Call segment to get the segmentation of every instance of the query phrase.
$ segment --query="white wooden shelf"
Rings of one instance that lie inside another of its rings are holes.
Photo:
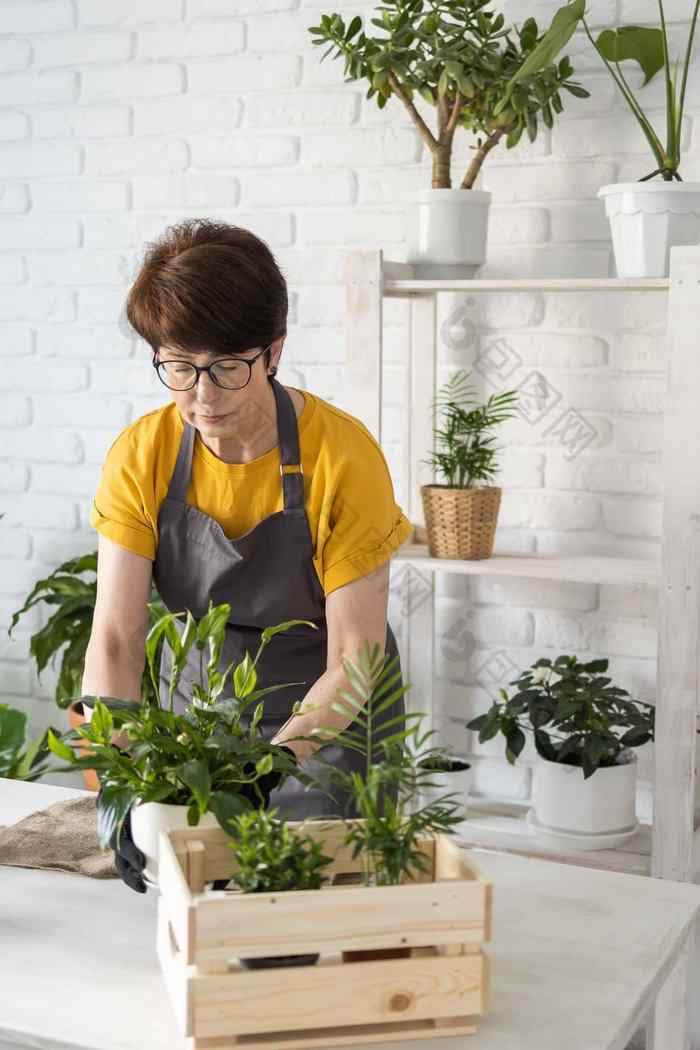
[[[427,546],[410,542],[401,546],[392,557],[396,563],[410,564],[424,572],[444,572],[471,575],[488,575],[582,582],[600,584],[613,584],[659,586],[661,562],[625,557],[603,556],[583,556],[547,554],[504,554],[481,560],[448,559],[431,557]]]
[[[657,694],[655,752],[654,823],[622,850],[571,853],[567,858],[536,841],[521,812],[473,809],[461,832],[475,846],[565,859],[572,863],[650,874],[654,877],[691,882],[697,869],[698,839],[695,809],[695,748],[700,678],[700,471],[685,468],[689,449],[700,447],[700,378],[696,334],[700,300],[700,246],[672,247],[669,279],[569,278],[473,278],[462,280],[418,279],[411,264],[385,259],[382,250],[352,250],[346,257],[346,324],[347,406],[381,442],[383,414],[383,300],[399,296],[408,299],[405,391],[408,405],[401,445],[407,493],[405,513],[416,526],[412,539],[396,552],[393,560],[409,568],[402,638],[402,667],[415,695],[430,699],[435,685],[435,573],[443,572],[655,587],[658,605]],[[438,387],[438,347],[445,310],[439,293],[527,292],[580,293],[667,293],[667,360],[664,406],[664,500],[660,560],[593,555],[501,554],[479,562],[430,558],[425,539],[421,487],[436,480],[424,457],[434,445],[434,401]],[[414,581],[419,600],[410,600]]]
[[[409,297],[422,294],[434,294],[440,292],[584,292],[663,291],[668,290],[668,279],[575,278],[542,278],[520,279],[491,278],[453,279],[421,279],[397,276],[392,278],[387,277],[384,282],[384,296],[392,298]],[[390,273],[407,264],[386,263],[385,270],[390,267]]]
[[[651,874],[651,862],[653,826],[641,823],[638,834],[619,848],[589,851],[560,848],[539,840],[525,821],[530,803],[474,798],[467,802],[467,819],[456,827],[455,837],[459,844],[470,848],[514,854],[581,866],[648,876]],[[700,872],[700,831],[696,827],[694,836],[693,872]]]
[[[641,825],[638,834],[626,844],[616,849],[588,851],[570,849],[566,850],[539,841],[524,820],[530,804],[476,798],[469,800],[467,807],[468,818],[456,828],[455,837],[459,844],[467,847],[509,853],[582,866],[641,875],[650,875],[652,830],[651,825]]]

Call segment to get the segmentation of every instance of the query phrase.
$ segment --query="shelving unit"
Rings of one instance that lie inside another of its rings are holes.
[[[435,606],[434,574],[441,572],[656,587],[659,617],[655,759],[654,821],[621,850],[559,852],[539,843],[524,822],[527,806],[474,800],[459,835],[463,844],[682,881],[692,881],[700,858],[698,823],[695,811],[695,742],[700,661],[700,472],[695,451],[700,449],[700,354],[696,334],[700,317],[700,247],[672,248],[669,280],[573,279],[417,280],[410,264],[385,260],[381,250],[351,251],[346,258],[346,356],[348,409],[365,423],[380,442],[382,437],[383,299],[401,297],[410,302],[408,431],[405,452],[409,484],[406,512],[414,526],[414,536],[396,552],[393,560],[413,573],[424,597],[410,613],[402,640],[402,663],[415,695],[431,698],[434,678]],[[432,402],[437,392],[437,296],[442,292],[482,293],[503,292],[642,292],[667,295],[667,382],[665,400],[663,539],[661,560],[585,555],[503,554],[481,561],[438,560],[428,555],[419,487],[435,479],[422,461],[433,446]]]

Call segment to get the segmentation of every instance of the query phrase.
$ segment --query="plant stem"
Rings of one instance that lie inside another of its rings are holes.
[[[599,55],[640,124],[655,157],[661,170],[665,170],[666,162],[663,148],[652,126],[634,97],[623,78],[618,77],[612,66],[602,54],[597,47],[585,19],[581,18],[582,24],[590,42]]]
[[[479,146],[469,166],[461,184],[461,189],[471,189],[475,181],[486,158],[490,152],[498,143],[508,129],[506,126],[498,129],[487,138],[483,144]]]
[[[666,146],[667,152],[673,159],[675,155],[675,133],[674,111],[675,94],[674,87],[670,74],[668,48],[668,41],[662,0],[658,0],[658,5],[662,34],[666,103]],[[663,177],[666,178],[666,172]]]
[[[684,62],[684,66],[680,92],[677,118],[678,120],[678,131],[680,137],[680,128],[682,120],[689,62],[692,50],[698,12],[700,5],[700,0],[695,0]]]
[[[433,153],[438,144],[437,141],[428,127],[416,109],[412,101],[406,94],[398,79],[393,71],[389,71],[388,78],[392,88],[403,103],[416,126],[424,142]]]

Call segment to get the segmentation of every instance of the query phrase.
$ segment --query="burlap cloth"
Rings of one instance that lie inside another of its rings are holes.
[[[101,879],[118,877],[112,849],[101,849],[97,833],[96,796],[79,797],[55,803],[47,808],[30,814],[12,825],[0,826],[0,864],[30,868],[63,870]]]

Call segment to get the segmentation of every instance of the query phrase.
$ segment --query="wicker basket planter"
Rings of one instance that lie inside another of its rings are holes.
[[[428,861],[428,871],[398,886],[365,887],[346,877],[361,870],[361,859],[353,860],[342,820],[308,822],[304,830],[323,839],[324,851],[334,858],[327,872],[334,881],[321,889],[271,893],[205,890],[205,882],[232,876],[237,862],[221,828],[191,828],[161,833],[159,857],[160,889],[157,950],[168,989],[188,1050],[253,1046],[258,1050],[298,1050],[442,1036],[456,1037],[474,1033],[479,1018],[487,1011],[489,970],[482,944],[490,939],[491,886],[468,856],[445,835],[426,836],[421,844]],[[239,958],[291,955],[320,952],[317,964],[261,970],[242,969]],[[399,947],[408,957],[386,958]]]
[[[501,487],[485,487],[461,488],[435,484],[420,487],[431,557],[473,560],[491,558],[502,492]]]

